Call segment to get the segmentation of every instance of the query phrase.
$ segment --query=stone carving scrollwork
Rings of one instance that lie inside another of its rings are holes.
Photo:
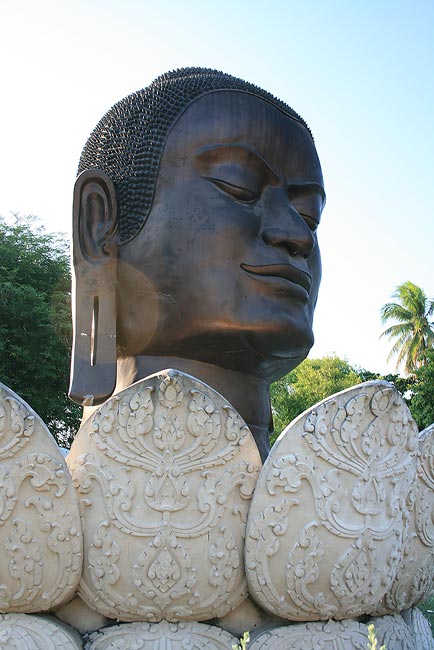
[[[252,435],[233,408],[217,393],[201,382],[177,371],[170,371],[141,381],[107,401],[86,421],[73,444],[68,461],[79,499],[84,525],[85,565],[79,594],[91,608],[106,616],[125,621],[202,620],[224,615],[243,600],[247,594],[243,562],[244,535],[249,504],[261,463]]]
[[[413,638],[413,645],[412,647],[418,650],[434,650],[434,642],[433,635],[429,621],[427,620],[419,609],[414,607],[403,611],[402,616],[409,628]]]
[[[171,623],[163,621],[157,624],[145,623],[134,623],[118,625],[106,628],[86,636],[84,646],[85,650],[113,650],[153,650],[158,647],[167,650],[228,650],[238,643],[238,639],[222,629],[204,624],[191,622]]]
[[[410,503],[409,532],[404,548],[395,579],[383,601],[377,610],[378,615],[396,612],[409,608],[421,601],[425,600],[434,592],[434,440],[434,424],[419,434],[419,450],[417,466],[417,481],[414,492],[411,496]]]
[[[44,617],[24,614],[0,614],[0,650],[81,650],[83,646],[79,635],[76,631],[62,623]]]
[[[258,635],[249,646],[249,650],[306,650],[343,650],[366,650],[368,637],[368,631],[366,625],[355,621],[338,621],[330,620],[325,623],[317,622],[313,623],[301,623],[270,629]]]
[[[371,619],[369,622],[374,624],[376,637],[377,637],[379,646],[385,646],[387,650],[413,650],[415,649],[420,650],[411,631],[401,616],[397,614],[392,616],[383,616]]]
[[[80,576],[82,559],[82,539],[78,506],[69,472],[54,440],[44,424],[25,402],[6,387],[0,384],[0,544],[3,549],[0,565],[0,608],[2,612],[32,612],[48,610],[73,597]]]
[[[250,511],[246,542],[246,569],[251,595],[265,610],[291,620],[312,620],[349,618],[373,612],[390,587],[397,572],[403,549],[408,539],[409,519],[415,496],[417,429],[402,398],[392,385],[385,382],[368,382],[333,396],[314,407],[294,421],[285,431],[273,447],[260,476]]]

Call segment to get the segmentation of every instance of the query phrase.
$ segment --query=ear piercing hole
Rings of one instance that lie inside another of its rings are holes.
[[[91,337],[90,359],[90,363],[92,367],[96,365],[97,361],[97,350],[98,330],[99,308],[99,299],[96,295],[94,298],[92,314]]]

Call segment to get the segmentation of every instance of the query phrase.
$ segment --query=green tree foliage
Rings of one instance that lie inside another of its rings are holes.
[[[32,217],[15,217],[10,219],[0,218],[0,380],[17,393],[40,415],[60,444],[68,446],[79,425],[80,409],[69,400],[66,395],[69,375],[71,329],[70,304],[70,273],[66,241],[59,235],[48,234]]]
[[[385,380],[394,384],[395,387],[404,399],[409,407],[411,406],[412,391],[415,379],[411,376],[403,377],[397,374],[388,374],[384,375],[367,370],[357,368],[355,371],[362,382],[377,380]]]
[[[387,360],[397,356],[397,369],[404,363],[405,373],[412,374],[425,362],[427,350],[433,349],[434,343],[433,323],[430,319],[434,312],[434,300],[429,300],[422,289],[411,282],[407,281],[398,286],[392,296],[397,301],[384,304],[381,310],[382,322],[396,321],[380,335],[395,340]]]
[[[335,393],[360,383],[362,379],[347,361],[335,356],[328,356],[320,359],[308,359],[287,375],[273,384],[271,388],[271,396],[275,433],[274,440],[293,419],[316,403]]]
[[[434,351],[429,351],[426,355],[426,363],[416,370],[414,383],[412,387],[411,412],[421,430],[434,423]]]

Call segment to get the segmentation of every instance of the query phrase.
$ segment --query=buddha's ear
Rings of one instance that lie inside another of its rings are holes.
[[[86,170],[79,175],[75,183],[73,205],[73,278],[72,295],[73,317],[73,346],[69,395],[71,399],[82,405],[100,404],[112,394],[116,383],[116,291],[117,237],[117,205],[115,189],[112,180],[101,170]]]

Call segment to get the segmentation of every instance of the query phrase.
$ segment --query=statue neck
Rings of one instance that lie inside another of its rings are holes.
[[[263,460],[265,460],[269,450],[268,436],[270,431],[271,417],[271,410],[268,383],[263,379],[235,371],[222,368],[214,365],[182,358],[158,356],[139,356],[118,359],[116,392],[120,391],[133,383],[150,375],[166,369],[173,368],[194,376],[210,386],[225,397],[239,413],[251,430]]]

